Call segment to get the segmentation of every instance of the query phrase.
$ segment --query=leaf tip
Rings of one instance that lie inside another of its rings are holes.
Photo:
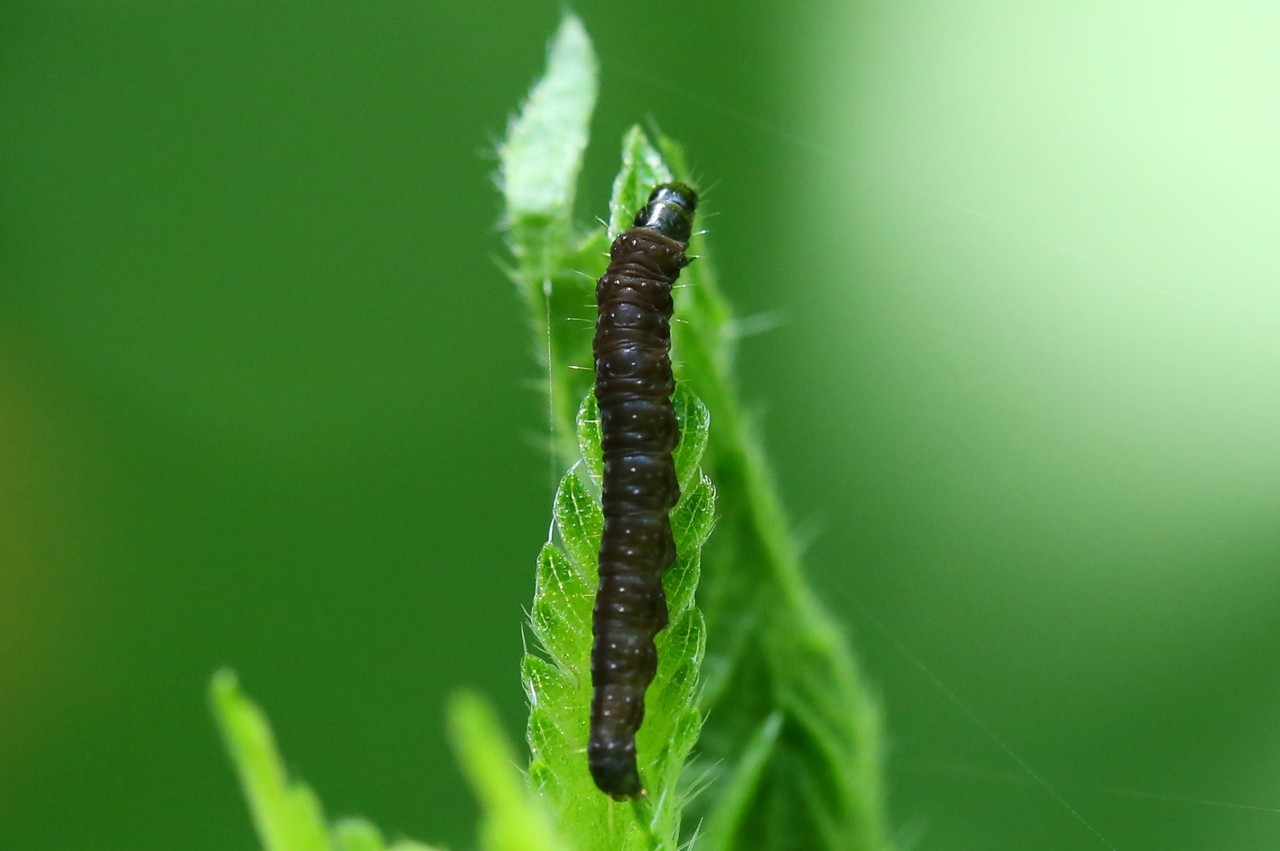
[[[548,49],[545,72],[535,83],[519,113],[510,121],[506,138],[499,146],[500,168],[498,182],[506,198],[506,219],[509,227],[522,218],[566,216],[571,206],[573,190],[587,142],[588,125],[598,92],[598,61],[589,37],[580,19],[566,11]]]
[[[211,678],[209,688],[209,696],[216,706],[229,699],[239,695],[239,687],[238,676],[233,668],[224,667],[215,671]]]

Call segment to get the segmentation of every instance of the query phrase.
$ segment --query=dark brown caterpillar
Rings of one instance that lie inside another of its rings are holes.
[[[593,615],[592,682],[594,686],[587,762],[597,787],[618,801],[646,795],[637,768],[635,739],[644,717],[644,695],[657,670],[654,636],[667,625],[667,606],[661,577],[677,558],[668,512],[677,502],[679,490],[672,454],[680,432],[671,401],[674,383],[669,355],[672,284],[689,260],[685,255],[697,200],[696,192],[682,182],[657,186],[629,229],[613,240],[610,265],[597,284],[598,319],[594,344],[596,378],[595,391],[602,420],[604,524],[599,561],[599,584]]]

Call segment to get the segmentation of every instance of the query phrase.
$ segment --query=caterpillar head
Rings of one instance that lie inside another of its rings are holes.
[[[635,226],[652,228],[666,236],[679,242],[688,243],[692,230],[692,222],[697,203],[697,194],[690,186],[681,182],[659,184],[651,193],[646,204],[637,214],[634,222]]]

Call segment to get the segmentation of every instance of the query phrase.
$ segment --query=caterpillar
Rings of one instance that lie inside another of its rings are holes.
[[[598,316],[593,346],[595,361],[595,391],[601,416],[604,473],[602,495],[604,522],[599,558],[599,584],[593,612],[592,681],[593,688],[587,763],[596,786],[616,800],[643,798],[646,794],[637,769],[636,736],[644,718],[644,696],[655,675],[658,661],[653,637],[667,625],[667,605],[661,578],[677,557],[669,516],[680,494],[672,453],[679,440],[679,429],[671,400],[674,382],[669,354],[673,283],[690,260],[685,256],[698,196],[688,185],[676,182],[657,185],[629,229],[613,240],[608,268],[597,284]]]

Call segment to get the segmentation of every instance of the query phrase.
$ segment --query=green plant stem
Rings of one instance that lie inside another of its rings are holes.
[[[762,837],[790,832],[782,847],[824,847],[879,851],[890,847],[884,815],[881,770],[882,731],[878,707],[862,685],[855,657],[843,633],[809,586],[754,423],[745,415],[731,371],[737,341],[732,312],[705,257],[690,268],[690,283],[682,307],[687,321],[673,328],[674,348],[712,416],[712,438],[704,463],[720,489],[721,521],[708,549],[704,605],[708,622],[708,669],[714,672],[706,687],[703,706],[746,706],[746,713],[710,710],[700,749],[706,759],[733,761],[776,709],[783,712],[783,726],[776,753],[761,774],[752,806],[746,807],[731,836],[710,837],[731,844],[736,836],[747,847]],[[824,776],[834,779],[829,794],[805,796],[796,784]],[[679,148],[667,141],[663,150],[677,175],[688,174]],[[808,833],[814,845],[796,841]]]

